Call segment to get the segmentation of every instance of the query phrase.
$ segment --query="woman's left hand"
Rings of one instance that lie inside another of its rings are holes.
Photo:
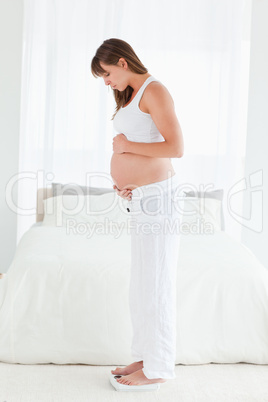
[[[121,134],[117,134],[113,139],[113,152],[116,153],[122,153],[126,152],[126,145],[128,141],[126,137],[123,133],[119,133]]]

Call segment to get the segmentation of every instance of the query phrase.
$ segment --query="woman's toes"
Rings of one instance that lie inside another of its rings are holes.
[[[114,369],[116,370],[111,370],[112,374],[119,374],[120,373],[120,369],[118,368]]]

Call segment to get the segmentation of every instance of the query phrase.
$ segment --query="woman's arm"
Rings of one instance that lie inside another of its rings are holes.
[[[169,143],[166,141],[150,143],[138,142],[134,142],[128,141],[128,142],[125,153],[132,153],[153,157],[161,157],[170,158],[179,157],[177,158],[184,156],[180,152],[174,145]]]
[[[164,142],[148,143],[128,141],[124,135],[118,134],[114,139],[114,152],[123,153],[132,153],[154,157],[182,157],[184,152],[184,145],[182,131],[175,112],[174,102],[169,92],[161,83],[154,82],[147,87],[143,96],[144,104],[159,131],[165,140]]]

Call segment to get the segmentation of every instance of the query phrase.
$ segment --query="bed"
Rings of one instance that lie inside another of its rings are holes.
[[[130,344],[132,334],[128,305],[128,290],[130,275],[130,236],[125,217],[118,208],[103,215],[88,217],[83,209],[77,214],[86,228],[90,223],[103,224],[108,215],[122,229],[120,234],[83,231],[66,230],[67,217],[63,217],[61,226],[57,226],[59,217],[58,209],[49,215],[49,207],[63,205],[63,199],[71,205],[76,196],[72,193],[65,195],[53,193],[53,188],[38,189],[36,221],[20,240],[13,260],[6,275],[0,279],[0,361],[8,363],[37,364],[41,363],[111,365],[125,365],[131,363]],[[206,219],[214,220],[215,233],[181,233],[177,288],[177,349],[176,364],[241,363],[268,364],[268,271],[247,247],[235,240],[222,229],[220,200],[210,197],[206,211]],[[124,203],[112,190],[107,189],[106,193],[90,194],[83,189],[79,199],[87,198],[98,207],[113,196]],[[200,197],[189,195],[184,197],[185,211],[200,203]],[[184,222],[193,222],[192,217],[186,218]]]

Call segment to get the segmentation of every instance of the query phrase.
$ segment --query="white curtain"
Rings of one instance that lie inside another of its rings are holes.
[[[115,37],[129,42],[150,73],[166,86],[174,99],[177,115],[184,135],[185,151],[183,158],[172,158],[173,165],[186,189],[209,189],[223,188],[225,193],[224,204],[226,231],[240,239],[241,226],[230,214],[227,208],[228,191],[243,177],[246,133],[247,90],[249,55],[249,45],[243,41],[243,20],[245,0],[98,0],[24,0],[23,62],[22,73],[20,147],[18,191],[18,242],[23,234],[35,221],[36,193],[38,188],[48,186],[53,182],[74,182],[84,185],[112,187],[112,180],[109,173],[112,150],[113,125],[111,119],[115,106],[112,90],[106,87],[102,78],[93,78],[90,68],[91,60],[103,40]],[[232,200],[233,211],[242,215],[242,200],[239,195]]]

